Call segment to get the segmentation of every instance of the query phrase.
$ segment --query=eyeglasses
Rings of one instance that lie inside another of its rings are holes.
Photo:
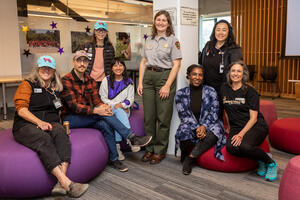
[[[88,58],[84,57],[80,57],[76,59],[77,64],[78,63],[82,63],[81,62],[85,63],[85,64],[89,62]]]
[[[99,33],[103,33],[101,34],[106,33],[108,32],[104,29],[101,28],[99,29],[94,30]]]

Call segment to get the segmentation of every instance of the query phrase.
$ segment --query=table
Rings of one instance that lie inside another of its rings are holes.
[[[296,83],[295,84],[295,92],[296,100],[300,100],[300,80],[288,80],[288,82]]]
[[[7,76],[5,77],[0,77],[0,83],[2,87],[3,106],[3,119],[6,120],[7,120],[7,111],[6,94],[6,84],[11,83],[18,83],[22,81],[23,79],[23,77],[21,76]]]

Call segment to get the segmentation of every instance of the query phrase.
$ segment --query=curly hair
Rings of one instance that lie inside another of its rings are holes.
[[[114,58],[111,64],[111,69],[112,69],[115,64],[122,64],[124,66],[124,70],[122,74],[124,82],[126,83],[128,80],[129,79],[125,63],[124,62],[122,59],[115,57],[117,58]],[[111,70],[109,75],[110,79],[109,77],[109,87],[113,89],[114,89],[115,73],[114,75],[113,70]]]
[[[171,18],[169,12],[168,12],[165,10],[161,10],[157,12],[154,18],[154,19],[152,27],[152,39],[154,39],[157,34],[157,30],[155,25],[155,21],[158,16],[162,15],[166,16],[168,23],[169,26],[168,27],[166,31],[166,36],[169,36],[173,34],[174,36],[174,31]]]
[[[204,76],[205,71],[204,67],[201,65],[197,64],[194,64],[190,65],[187,69],[186,75],[186,79],[189,79],[190,75],[190,74],[193,70],[194,68],[198,68],[202,69],[203,74]]]
[[[225,45],[231,46],[232,45],[236,45],[235,38],[234,39],[233,29],[229,22],[225,20],[221,20],[219,21],[214,25],[213,30],[210,36],[210,41],[213,42],[214,46],[216,44],[217,40],[215,36],[215,32],[217,25],[221,23],[225,23],[228,27],[229,32],[228,33],[228,37],[226,38]]]
[[[247,67],[245,63],[241,60],[233,62],[229,65],[226,75],[227,84],[230,86],[232,86],[232,80],[230,78],[230,73],[232,66],[237,65],[238,65],[242,66],[243,70],[242,85],[242,89],[247,88],[249,84],[248,85],[249,79],[249,72]]]

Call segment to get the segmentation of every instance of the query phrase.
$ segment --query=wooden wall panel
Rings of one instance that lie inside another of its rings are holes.
[[[296,80],[300,80],[300,58],[282,58],[281,55],[285,39],[286,16],[287,0],[231,0],[231,22],[234,29],[234,33],[236,38],[236,42],[242,47],[242,51],[245,63],[249,65],[256,65],[255,85],[256,89],[263,95],[278,95],[280,89],[280,94],[282,97],[295,98],[295,92],[294,83],[290,83],[287,81],[291,79]],[[260,74],[262,66],[276,66],[278,70],[277,80],[279,89],[276,93],[271,93],[272,89],[272,85],[268,83],[259,82],[263,80]]]

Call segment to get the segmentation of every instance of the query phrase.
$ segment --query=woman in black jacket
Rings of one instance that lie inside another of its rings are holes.
[[[113,46],[109,39],[108,34],[107,24],[106,23],[101,21],[97,21],[94,26],[93,41],[90,43],[85,44],[85,50],[88,54],[89,58],[89,64],[87,70],[87,71],[90,75],[98,84],[97,85],[99,89],[101,82],[105,76],[109,75],[111,70],[111,63],[113,59],[115,56],[115,51]]]
[[[229,64],[235,61],[243,59],[241,49],[235,42],[234,38],[233,29],[231,25],[225,20],[219,20],[215,25],[212,32],[210,37],[210,41],[208,41],[203,49],[199,59],[200,64],[204,66],[205,71],[205,75],[204,84],[213,87],[217,92],[219,100],[221,106],[222,105],[220,101],[220,88],[222,84],[226,81],[225,75],[228,69]],[[223,119],[223,107],[220,107],[219,112],[219,119]]]

